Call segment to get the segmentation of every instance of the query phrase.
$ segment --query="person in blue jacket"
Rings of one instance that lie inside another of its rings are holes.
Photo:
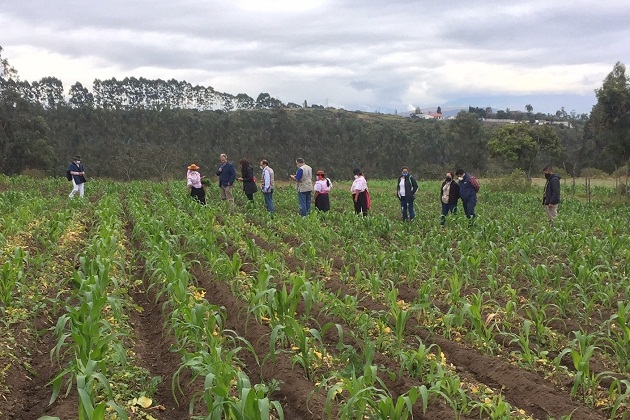
[[[77,154],[73,159],[67,169],[67,178],[73,182],[73,188],[69,196],[71,199],[78,193],[81,198],[84,196],[84,188],[86,180],[84,171],[84,167],[81,163],[81,157]]]
[[[459,193],[463,206],[466,217],[469,219],[469,226],[472,226],[476,217],[475,209],[477,202],[477,193],[479,190],[479,183],[477,179],[460,168],[456,170],[455,175],[458,177]]]
[[[221,154],[220,159],[221,163],[217,169],[216,174],[219,178],[219,185],[221,192],[221,200],[230,202],[230,210],[233,211],[235,206],[232,192],[232,188],[234,183],[236,179],[236,172],[233,164],[229,162],[226,154]]]
[[[398,179],[397,188],[397,195],[400,201],[403,222],[408,220],[411,222],[415,217],[414,204],[415,194],[418,189],[418,184],[412,175],[410,175],[407,166],[402,166],[401,174]]]

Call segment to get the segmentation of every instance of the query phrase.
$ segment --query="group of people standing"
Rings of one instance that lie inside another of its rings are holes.
[[[449,213],[453,214],[457,214],[457,203],[461,198],[466,216],[469,220],[469,224],[472,225],[476,216],[475,212],[475,208],[477,201],[477,193],[479,190],[479,182],[474,176],[465,173],[463,169],[459,169],[455,172],[459,182],[455,182],[452,172],[447,172],[444,180],[441,185],[440,192],[440,199],[442,207],[441,220],[441,225],[445,225],[446,221],[446,217]],[[402,217],[403,222],[407,221],[411,222],[415,217],[414,201],[418,186],[417,182],[413,176],[409,173],[408,167],[403,166],[397,184],[397,195],[400,201]]]
[[[460,168],[453,173],[447,172],[440,188],[441,216],[441,225],[445,225],[448,214],[456,214],[458,202],[462,200],[462,207],[471,227],[474,223],[476,216],[477,194],[480,188],[478,179]],[[316,179],[313,184],[313,170],[301,157],[295,160],[297,168],[296,173],[289,176],[295,181],[300,215],[305,216],[310,212],[312,201],[320,212],[330,211],[329,193],[333,185],[323,170],[316,171]],[[237,178],[235,168],[228,160],[226,154],[220,154],[221,163],[216,171],[221,192],[221,199],[229,202],[232,210],[234,209],[234,199],[232,193],[232,186],[236,180],[242,182],[244,192],[251,204],[254,193],[258,190],[252,166],[245,158],[240,161],[241,176]],[[416,180],[409,172],[408,167],[403,166],[397,184],[396,193],[400,203],[403,222],[410,222],[415,218],[414,199],[419,186]],[[559,175],[554,174],[551,166],[546,166],[543,171],[547,180],[543,194],[543,202],[550,225],[554,225],[560,199]],[[367,182],[360,168],[354,168],[353,173],[354,178],[350,190],[352,196],[355,213],[367,216],[371,203]],[[260,160],[260,167],[262,174],[262,184],[260,190],[265,199],[265,207],[269,212],[274,213],[273,195],[275,179],[274,173],[267,160]],[[202,183],[203,177],[197,172],[199,167],[193,164],[188,167],[187,178],[191,196],[195,197],[200,203],[205,204],[205,194]]]
[[[248,204],[253,203],[254,195],[258,190],[252,164],[245,159],[239,160],[241,176],[237,177],[235,166],[228,159],[226,154],[219,155],[220,163],[215,173],[218,178],[218,182],[222,201],[227,201],[230,206],[230,210],[234,211],[235,205],[232,191],[234,183],[237,181],[241,182],[243,190],[248,200]],[[190,195],[196,199],[202,204],[206,204],[205,197],[204,180],[207,179],[199,174],[199,166],[194,163],[188,166],[187,179],[187,185],[190,191]],[[260,161],[260,167],[263,172],[263,184],[260,191],[265,195],[265,201],[267,208],[270,212],[274,211],[272,196],[274,185],[274,175],[266,160]]]
[[[454,176],[452,172],[447,172],[440,188],[441,214],[441,225],[445,225],[447,214],[457,214],[457,202],[461,199],[465,215],[469,221],[469,225],[473,226],[476,216],[475,209],[480,185],[477,179],[460,168],[456,170]],[[316,171],[316,179],[313,184],[313,170],[301,157],[296,162],[297,172],[290,176],[296,183],[300,216],[306,216],[310,211],[312,201],[319,211],[325,212],[330,210],[329,192],[334,185],[323,170]],[[218,177],[222,200],[228,202],[232,212],[235,207],[232,189],[235,182],[239,181],[248,200],[248,205],[254,202],[254,194],[258,191],[253,166],[245,159],[240,160],[241,177],[237,177],[236,170],[233,164],[229,162],[226,154],[220,154],[220,163],[215,173]],[[414,201],[418,186],[417,181],[409,172],[408,167],[403,166],[397,184],[396,194],[400,201],[402,220],[411,222],[415,217]],[[542,201],[550,226],[554,226],[560,200],[560,176],[553,172],[553,167],[549,165],[542,169],[546,179]],[[350,190],[352,196],[355,213],[367,216],[371,203],[367,182],[360,168],[354,168],[353,173],[354,178]],[[275,211],[273,196],[275,185],[275,175],[267,160],[263,159],[259,163],[262,174],[260,191],[264,197],[266,209],[271,213]],[[192,197],[202,204],[206,204],[205,187],[210,182],[198,172],[200,167],[193,163],[187,167],[187,186]],[[83,197],[86,180],[84,167],[80,156],[76,155],[67,168],[67,179],[73,183],[73,188],[68,197],[72,198],[76,195]]]

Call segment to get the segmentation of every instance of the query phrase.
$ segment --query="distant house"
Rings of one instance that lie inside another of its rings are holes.
[[[500,119],[484,118],[482,121],[486,123],[503,124],[516,124],[517,122],[516,120],[512,119]]]
[[[536,119],[535,124],[540,125],[557,125],[564,126],[570,128],[571,126],[570,122],[568,121],[555,121],[541,120],[537,120]]]

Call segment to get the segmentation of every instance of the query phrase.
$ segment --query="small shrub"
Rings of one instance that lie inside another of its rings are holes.
[[[532,188],[531,181],[527,179],[525,172],[519,169],[517,169],[508,175],[500,178],[493,179],[488,185],[488,190],[499,191],[526,192]],[[485,187],[484,183],[483,187]]]

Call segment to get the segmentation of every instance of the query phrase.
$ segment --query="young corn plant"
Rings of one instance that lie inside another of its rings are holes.
[[[522,360],[526,366],[533,368],[535,367],[538,360],[545,357],[548,353],[548,351],[542,351],[538,352],[531,347],[535,347],[530,341],[531,330],[533,324],[530,320],[524,319],[522,328],[520,328],[518,333],[504,332],[501,333],[510,339],[510,344],[518,344],[520,348],[520,352],[519,353],[520,357],[519,361]]]
[[[5,307],[12,305],[14,290],[24,279],[24,271],[25,267],[28,263],[28,252],[26,252],[20,247],[15,247],[12,257],[3,263],[0,269],[0,304]]]
[[[578,392],[581,391],[582,400],[586,401],[588,396],[588,392],[597,386],[597,379],[596,375],[592,375],[590,368],[590,361],[595,351],[599,348],[594,345],[595,339],[594,335],[576,331],[574,340],[571,342],[572,346],[563,350],[556,358],[556,365],[559,365],[560,361],[564,355],[569,354],[571,357],[575,371],[576,371],[571,392],[571,396],[577,396]]]

